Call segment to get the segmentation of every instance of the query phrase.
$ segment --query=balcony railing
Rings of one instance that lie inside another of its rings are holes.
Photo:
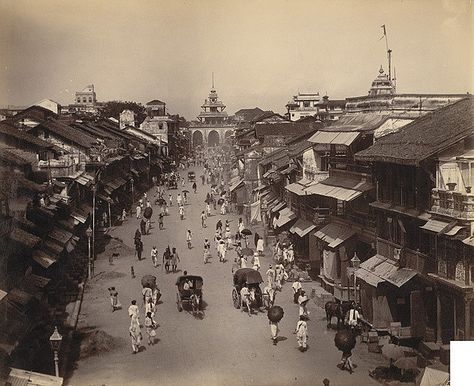
[[[464,220],[474,220],[474,193],[464,193],[457,191],[434,188],[431,195],[432,201],[431,211],[443,215],[457,219]]]
[[[331,208],[312,207],[308,205],[304,204],[300,204],[297,210],[299,210],[299,217],[312,222],[315,224],[320,224],[328,220],[331,214]]]

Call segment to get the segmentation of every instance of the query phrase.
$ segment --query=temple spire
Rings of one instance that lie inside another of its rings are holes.
[[[214,89],[214,72],[212,72],[212,89]]]

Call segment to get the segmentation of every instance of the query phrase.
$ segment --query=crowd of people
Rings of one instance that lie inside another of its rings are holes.
[[[186,206],[191,204],[189,192],[183,188],[181,192],[171,192],[180,185],[185,188],[185,178],[177,171],[163,175],[161,179],[155,179],[153,203],[159,208],[158,219],[158,230],[163,230],[166,217],[170,215],[170,209],[176,204],[178,217],[185,224],[201,224],[201,229],[206,229],[211,216],[216,216],[214,236],[204,239],[202,261],[205,266],[214,258],[210,242],[214,243],[216,262],[225,263],[233,258],[232,273],[241,268],[251,268],[262,273],[264,277],[263,289],[261,293],[263,308],[268,310],[276,304],[277,293],[281,292],[286,283],[291,282],[292,302],[296,304],[295,313],[296,324],[294,332],[299,350],[303,352],[308,349],[308,323],[310,313],[308,306],[309,299],[303,286],[305,280],[293,278],[292,271],[295,261],[293,243],[277,241],[270,250],[273,255],[265,257],[265,240],[258,233],[252,233],[241,217],[233,223],[224,217],[232,210],[229,194],[226,190],[225,154],[217,152],[211,157],[200,156],[193,160],[185,160],[183,171],[187,165],[200,165],[204,167],[199,179],[203,188],[208,190],[202,209],[199,209],[199,219],[187,219],[186,214]],[[140,320],[140,310],[135,299],[128,308],[130,319],[129,331],[133,353],[139,353],[143,338],[141,327],[145,328],[149,345],[154,344],[157,324],[155,320],[157,300],[157,294],[155,290],[143,288],[143,325]],[[142,260],[144,244],[141,238],[149,234],[152,227],[150,216],[145,216],[147,208],[153,208],[146,192],[140,198],[136,207],[136,217],[141,223],[135,233],[134,242],[137,260]],[[179,273],[180,257],[176,247],[164,246],[161,262],[158,248],[155,243],[149,253],[153,268],[164,267],[166,273]],[[244,285],[240,292],[241,308],[251,314],[252,299],[255,299],[255,289]],[[280,331],[278,322],[269,320],[272,344],[277,345]],[[112,311],[122,308],[115,287],[109,288]],[[193,232],[187,225],[185,233],[186,244],[189,249],[193,248]],[[353,369],[349,354],[343,355],[343,368]],[[253,234],[255,251],[249,248],[249,237]],[[197,192],[197,181],[191,181],[193,192]],[[353,314],[351,323],[357,323],[359,315]],[[182,289],[189,289],[191,284],[186,280]],[[261,263],[269,258],[273,258],[270,265]],[[269,268],[262,270],[262,265]]]

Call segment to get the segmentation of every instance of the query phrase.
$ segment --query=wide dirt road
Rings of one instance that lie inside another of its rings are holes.
[[[201,229],[200,214],[204,207],[204,198],[211,187],[200,184],[201,167],[190,168],[195,171],[198,178],[198,194],[192,194],[191,184],[186,182],[186,188],[190,191],[185,220],[178,219],[176,203],[170,210],[170,216],[165,217],[165,229],[160,231],[156,221],[150,235],[143,236],[145,260],[138,262],[133,254],[121,255],[111,267],[105,258],[96,261],[96,278],[90,282],[86,291],[78,328],[93,327],[121,340],[118,347],[101,355],[81,360],[68,383],[72,385],[266,385],[321,385],[324,378],[329,378],[332,385],[369,385],[377,383],[368,376],[368,370],[381,363],[380,355],[367,353],[367,346],[361,343],[354,351],[353,360],[358,366],[352,375],[337,368],[341,354],[334,346],[334,331],[327,331],[322,310],[310,301],[311,319],[308,323],[309,331],[309,350],[303,353],[298,350],[294,330],[298,315],[298,308],[292,301],[290,284],[285,284],[282,292],[277,294],[276,303],[284,307],[285,315],[280,324],[281,341],[276,346],[272,345],[266,313],[250,316],[233,307],[231,298],[233,249],[227,253],[228,263],[218,263],[212,241],[212,264],[203,265],[202,248],[204,237],[212,239],[218,218],[230,220],[232,233],[236,231],[238,217],[232,214],[223,216],[214,211],[207,228]],[[163,272],[161,267],[153,268],[149,254],[153,245],[158,246],[160,258],[166,245],[177,247],[181,260],[179,268],[204,277],[205,314],[202,319],[193,317],[190,312],[177,312],[175,285],[177,274]],[[142,305],[140,278],[145,274],[156,274],[163,295],[155,318],[160,326],[157,330],[158,342],[152,346],[146,346],[146,334],[143,328],[145,350],[133,356],[128,334],[129,320],[127,309],[132,299],[136,299],[141,309],[141,321],[145,319]],[[111,230],[111,235],[120,238],[129,246],[133,247],[133,236],[138,224],[136,217],[129,217],[123,225]],[[111,313],[107,288],[112,286],[117,288],[124,309]],[[193,249],[187,250],[185,236],[186,228],[194,232]],[[261,259],[263,275],[272,259],[268,254]],[[136,279],[131,279],[130,265],[135,267]],[[304,288],[310,293],[311,283],[305,283]],[[157,220],[158,207],[154,207],[155,213],[153,220]],[[175,204],[177,191],[171,190]],[[252,235],[249,245],[254,248]],[[187,170],[181,173],[187,176]]]

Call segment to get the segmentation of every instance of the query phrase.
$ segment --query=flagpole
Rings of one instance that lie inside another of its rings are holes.
[[[388,58],[388,73],[390,82],[392,81],[391,72],[391,55],[392,51],[393,50],[389,49],[387,32],[386,33],[386,28],[385,24],[380,27],[383,29],[384,38],[385,38],[387,54]]]

